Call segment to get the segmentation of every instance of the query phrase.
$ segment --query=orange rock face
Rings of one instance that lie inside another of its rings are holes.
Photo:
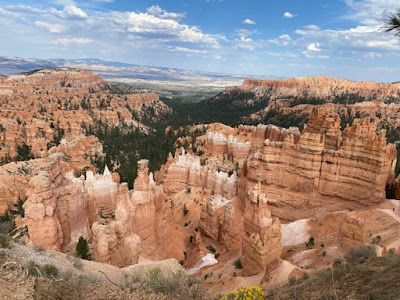
[[[58,250],[67,249],[74,245],[81,236],[87,239],[91,236],[87,214],[87,201],[85,196],[82,192],[83,188],[83,182],[79,179],[74,178],[71,172],[64,172],[68,168],[65,164],[62,153],[49,155],[48,162],[36,170],[38,174],[29,181],[30,188],[27,192],[27,199],[23,206],[24,206],[28,229],[32,244],[42,246],[46,249],[54,249]]]
[[[49,154],[66,150],[68,155],[76,153],[72,158],[85,154],[90,157],[94,157],[102,152],[102,146],[95,137],[84,137],[86,133],[100,123],[110,127],[116,127],[125,126],[136,127],[145,132],[149,129],[140,122],[147,108],[151,107],[153,113],[150,117],[156,120],[160,116],[170,112],[169,108],[159,100],[158,94],[150,93],[126,94],[113,94],[113,87],[91,72],[75,69],[44,69],[30,74],[14,75],[0,79],[0,122],[2,126],[0,130],[0,158],[9,157],[14,158],[17,154],[17,147],[25,143],[31,147],[31,151],[35,157],[45,157]],[[61,139],[61,145],[63,149],[50,149]],[[76,164],[82,164],[83,160]]]
[[[349,94],[371,100],[376,99],[391,100],[395,99],[399,100],[398,92],[400,91],[400,84],[383,84],[371,82],[353,82],[348,80],[319,76],[321,77],[304,77],[281,80],[261,80],[246,78],[243,83],[239,88],[243,90],[247,90],[255,92],[259,97],[269,95],[272,99],[287,98],[299,98],[305,96],[310,99],[322,99],[328,101],[341,96],[345,96]]]
[[[272,214],[286,220],[294,220],[311,216],[326,211],[336,211],[346,209],[356,209],[375,205],[384,201],[385,197],[385,186],[388,176],[393,170],[393,162],[396,157],[396,151],[393,145],[387,145],[383,132],[377,136],[375,124],[369,123],[367,119],[362,122],[355,122],[352,127],[347,127],[342,135],[337,129],[339,125],[336,117],[328,118],[324,112],[317,109],[311,117],[309,123],[297,139],[293,134],[285,137],[283,141],[277,141],[266,139],[262,148],[255,151],[246,162],[241,179],[244,190],[250,190],[257,180],[257,175],[261,174],[262,191],[266,193],[269,206]]]
[[[400,221],[397,203],[385,203],[385,186],[389,179],[393,182],[396,153],[394,145],[387,145],[384,131],[377,132],[377,124],[369,119],[355,119],[352,125],[341,130],[340,118],[330,110],[316,109],[309,117],[308,125],[301,131],[295,127],[286,129],[271,125],[229,127],[221,124],[210,124],[207,134],[201,138],[203,154],[198,156],[180,148],[154,176],[149,171],[147,159],[140,160],[133,190],[129,190],[127,183],[121,183],[119,176],[106,168],[102,174],[96,174],[89,158],[102,155],[103,147],[97,138],[83,134],[100,121],[111,127],[126,125],[147,129],[131,114],[143,114],[148,105],[156,106],[155,115],[162,114],[164,107],[155,94],[117,95],[108,92],[109,85],[90,73],[76,70],[49,70],[27,75],[0,79],[0,100],[3,104],[0,116],[3,125],[0,142],[2,155],[15,155],[17,146],[24,142],[31,146],[34,154],[41,157],[27,162],[10,163],[0,167],[0,208],[4,210],[19,198],[24,199],[25,219],[18,218],[18,224],[28,227],[30,245],[40,245],[45,248],[72,253],[80,236],[88,240],[94,260],[122,267],[137,263],[142,258],[154,260],[175,257],[187,268],[195,267],[198,261],[207,256],[213,246],[221,261],[207,269],[230,271],[223,263],[241,257],[243,268],[238,277],[260,274],[259,278],[270,278],[277,266],[291,266],[285,278],[300,272],[297,266],[306,266],[305,258],[320,257],[321,249],[300,249],[312,236],[319,245],[326,243],[327,259],[319,263],[324,265],[351,247],[376,243],[385,251],[400,248],[398,234]],[[299,81],[277,82],[275,94],[297,96]],[[333,89],[340,95],[342,86],[352,84],[340,81],[333,83],[320,79],[301,79],[316,86],[326,84],[327,94]],[[254,89],[261,95],[269,84],[247,80],[242,88]],[[369,89],[391,98],[394,86],[372,85]],[[27,106],[41,98],[46,104],[46,111],[27,110]],[[312,97],[323,97],[324,93],[317,89]],[[28,90],[31,94],[25,102],[20,99]],[[46,145],[60,137],[59,145]],[[288,247],[299,247],[288,255]]]
[[[278,218],[272,218],[271,213],[268,208],[267,199],[266,195],[261,193],[260,176],[258,177],[260,182],[250,191],[245,199],[243,216],[244,215],[243,255],[242,263],[245,275],[250,276],[266,271],[267,266],[272,262],[278,259],[282,253],[282,244],[281,225]]]

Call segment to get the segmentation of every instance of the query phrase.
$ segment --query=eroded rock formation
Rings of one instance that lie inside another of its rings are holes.
[[[145,118],[149,118],[155,121],[163,115],[170,113],[170,108],[160,101],[158,94],[150,93],[123,94],[114,91],[114,87],[93,73],[77,69],[45,69],[37,71],[15,75],[0,79],[0,104],[2,108],[0,112],[0,159],[16,158],[18,147],[27,144],[35,157],[45,157],[52,153],[66,150],[73,158],[80,157],[84,153],[88,157],[93,158],[102,152],[101,145],[94,136],[85,137],[85,134],[93,132],[99,124],[110,128],[126,126],[139,129],[145,132],[149,129],[141,121]],[[61,143],[62,150],[53,148]],[[80,159],[77,165],[83,164],[84,159]]]

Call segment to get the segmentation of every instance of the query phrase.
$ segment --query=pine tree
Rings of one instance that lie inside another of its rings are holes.
[[[391,13],[386,22],[386,31],[389,32],[394,32],[395,34],[396,35],[400,37],[400,8],[397,12],[393,13]]]
[[[86,240],[82,237],[80,237],[76,246],[76,256],[83,259],[90,260],[92,259],[90,254],[88,245]]]

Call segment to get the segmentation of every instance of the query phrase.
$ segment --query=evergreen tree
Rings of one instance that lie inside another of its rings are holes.
[[[19,161],[26,161],[34,158],[33,154],[31,152],[31,147],[24,143],[22,144],[24,145],[20,146],[18,144],[17,149],[17,153],[16,160]]]
[[[80,237],[76,246],[76,256],[83,259],[90,260],[92,259],[91,256],[87,242],[83,237]]]
[[[400,8],[397,12],[393,13],[392,12],[386,22],[386,32],[394,32],[394,34],[400,37]]]

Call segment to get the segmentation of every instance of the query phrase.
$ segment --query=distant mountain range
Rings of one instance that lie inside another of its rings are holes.
[[[8,75],[23,72],[44,68],[57,68],[64,67],[85,69],[94,72],[100,76],[105,80],[113,82],[128,83],[139,87],[146,88],[172,95],[180,95],[187,93],[192,96],[212,94],[225,88],[240,85],[247,76],[195,71],[161,67],[149,66],[144,66],[115,62],[103,61],[95,58],[79,59],[35,59],[12,57],[0,57],[0,74]],[[274,76],[266,76],[269,78],[278,78]]]

